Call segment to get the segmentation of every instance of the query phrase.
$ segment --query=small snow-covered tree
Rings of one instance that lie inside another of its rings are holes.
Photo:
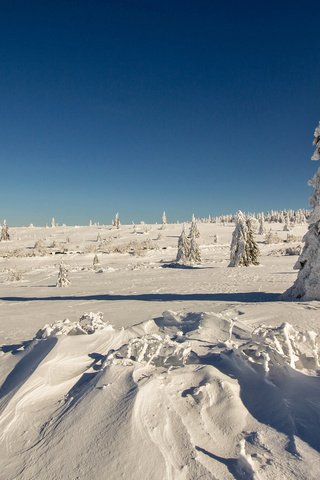
[[[8,226],[5,219],[3,222],[1,233],[0,241],[6,241],[10,240],[10,236],[8,230]]]
[[[70,279],[69,281],[67,269],[64,263],[62,261],[59,267],[58,277],[56,287],[67,287],[70,283]]]
[[[113,226],[117,228],[118,230],[120,227],[120,223],[121,225],[120,220],[119,213],[117,212],[113,221]]]
[[[235,219],[236,223],[235,229],[233,233],[230,252],[230,261],[229,266],[231,267],[255,265],[259,264],[258,259],[259,250],[256,242],[254,238],[253,228],[251,219],[246,217],[241,211],[238,211]]]
[[[183,264],[185,264],[189,258],[190,244],[189,240],[186,235],[185,231],[185,227],[183,225],[183,229],[178,241],[178,250],[176,260],[176,262]]]
[[[312,211],[308,221],[309,225],[308,230],[303,238],[304,246],[300,256],[294,267],[300,271],[294,284],[284,293],[284,297],[293,298],[297,298],[305,300],[320,300],[320,169],[319,167],[312,179],[308,182],[310,186],[314,188],[314,192],[310,198],[310,203]],[[311,160],[320,160],[320,122],[319,126],[315,129],[313,145],[317,146]]]
[[[55,219],[53,216],[51,222],[51,226],[53,229],[56,225]]]
[[[165,225],[167,224],[167,220],[166,213],[167,212],[163,211],[162,218],[162,224]]]
[[[265,233],[264,216],[264,214],[262,213],[259,219],[259,232],[258,230],[259,235],[264,235]]]
[[[190,240],[190,246],[188,258],[188,262],[192,264],[193,264],[201,263],[201,256],[200,251],[196,238],[195,232],[193,232],[191,237]]]
[[[287,214],[285,218],[285,222],[284,224],[283,231],[290,231],[290,223],[289,214]]]
[[[101,242],[102,239],[101,236],[100,232],[98,232],[96,240],[97,242]]]

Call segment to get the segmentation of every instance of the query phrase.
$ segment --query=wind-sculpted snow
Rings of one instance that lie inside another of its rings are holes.
[[[317,335],[311,331],[299,331],[287,322],[277,327],[262,325],[255,329],[241,321],[241,312],[230,307],[219,313],[165,311],[162,316],[127,328],[118,329],[103,321],[102,314],[86,313],[77,321],[59,321],[40,330],[11,374],[9,395],[8,384],[1,387],[1,396],[6,401],[0,417],[0,427],[3,449],[0,453],[6,460],[0,479],[62,478],[67,479],[111,478],[167,480],[220,479],[318,479],[320,443],[320,413],[319,344]],[[26,374],[26,362],[30,351],[34,351],[32,371]],[[41,356],[36,360],[37,348]]]
[[[64,321],[59,320],[50,325],[46,325],[36,333],[36,339],[46,338],[50,336],[69,335],[78,335],[85,334],[83,335],[93,334],[97,330],[105,329],[108,325],[108,328],[113,328],[103,320],[103,315],[101,312],[95,313],[92,312],[88,313],[84,313],[81,317],[78,322],[73,322],[68,319],[62,320]]]
[[[153,334],[131,339],[128,344],[107,356],[106,363],[111,364],[118,363],[118,359],[127,359],[144,364],[160,367],[169,368],[180,366],[184,366],[187,362],[190,356],[191,350],[191,346],[184,344],[180,344],[171,340],[168,335]]]

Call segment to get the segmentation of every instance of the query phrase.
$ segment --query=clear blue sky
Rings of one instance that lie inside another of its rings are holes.
[[[179,0],[0,0],[0,159],[1,163],[0,218],[6,218],[9,224],[48,223],[54,214],[59,223],[88,223],[89,219],[109,223],[117,210],[123,222],[140,221],[161,221],[161,213],[165,209],[169,220],[186,219],[194,212],[198,216],[243,210],[259,210],[306,207],[311,190],[306,183],[318,165],[310,161],[313,131],[320,118],[320,70],[319,3],[315,1],[259,0]]]

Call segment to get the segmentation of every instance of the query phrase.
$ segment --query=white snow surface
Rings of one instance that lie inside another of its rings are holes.
[[[292,268],[298,257],[270,255],[276,245],[264,245],[264,236],[256,235],[261,253],[261,265],[236,269],[228,267],[231,236],[234,226],[199,223],[202,264],[191,268],[169,268],[176,254],[181,225],[166,225],[158,242],[159,250],[148,250],[141,256],[116,253],[98,255],[103,272],[97,274],[91,267],[98,233],[116,244],[125,243],[136,237],[131,226],[122,226],[118,231],[103,227],[11,228],[11,241],[0,244],[0,272],[0,363],[0,436],[1,480],[150,479],[154,480],[237,479],[318,479],[320,459],[320,381],[319,346],[320,301],[285,302],[280,295],[294,282],[296,273]],[[46,246],[55,241],[61,243],[69,236],[68,252],[38,256],[12,256],[10,252],[31,250],[36,240],[43,239]],[[71,286],[58,292],[54,287],[61,257],[69,267]],[[23,281],[8,282],[7,273],[11,267],[23,272]],[[273,224],[272,228],[284,241],[286,237],[282,224]],[[152,239],[157,238],[159,226],[151,225],[147,235]],[[307,226],[294,226],[293,235],[302,236]],[[219,243],[213,243],[213,235],[218,235]],[[276,244],[280,250],[287,244]]]

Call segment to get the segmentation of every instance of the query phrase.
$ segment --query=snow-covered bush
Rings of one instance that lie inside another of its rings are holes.
[[[296,242],[300,242],[302,241],[302,237],[293,235],[288,233],[287,236],[286,241],[287,243]]]
[[[102,270],[101,267],[97,254],[95,254],[93,260],[93,268],[95,271]]]
[[[269,232],[266,233],[265,238],[265,243],[268,244],[275,244],[280,243],[283,241],[276,232],[272,232],[270,229]]]
[[[16,281],[20,281],[22,278],[22,273],[13,268],[9,270],[8,273],[7,281],[11,282]]]

